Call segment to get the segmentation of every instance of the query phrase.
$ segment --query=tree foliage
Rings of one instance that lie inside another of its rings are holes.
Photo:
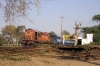
[[[100,22],[100,14],[96,14],[98,15],[94,15],[92,18],[93,21]]]
[[[53,31],[49,32],[50,35],[56,35],[57,37],[57,34]]]
[[[11,25],[9,25],[5,26],[2,30],[2,35],[5,37],[13,37],[15,33],[15,26]]]
[[[2,45],[2,43],[6,42],[4,40],[4,38],[0,33],[0,45]]]
[[[23,37],[24,31],[26,28],[25,26],[19,26],[15,27],[14,25],[7,25],[3,28],[2,29],[2,35],[5,39],[6,40],[8,41],[8,44],[12,44],[17,43],[17,44],[21,41]],[[1,38],[2,38],[2,37],[1,36]]]
[[[16,27],[12,25],[9,25],[5,26],[2,30],[2,34],[4,38],[6,38],[7,41],[8,39],[8,43],[11,44],[12,44],[15,37],[15,31]]]
[[[62,31],[62,35],[70,35],[70,33],[68,31],[64,30]]]
[[[21,44],[22,39],[23,41],[24,31],[26,28],[25,26],[17,26],[15,36],[16,34],[16,40],[17,46],[20,42]]]
[[[84,35],[85,37],[87,33],[92,33],[93,35],[93,41],[97,43],[98,44],[100,44],[100,25],[96,25],[96,26],[89,27],[85,27],[81,29],[81,31]]]

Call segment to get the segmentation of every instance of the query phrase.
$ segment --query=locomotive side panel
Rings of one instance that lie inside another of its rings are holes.
[[[31,29],[27,29],[26,31],[25,29],[24,40],[35,40],[35,31]]]
[[[50,43],[51,39],[50,40],[50,35],[47,33],[42,33],[40,37],[38,37],[38,41],[41,43]]]
[[[24,38],[22,44],[26,45],[24,44],[28,45],[26,44],[33,44],[35,42],[36,38],[35,39],[36,35],[35,36],[36,33],[37,32],[31,29],[27,29],[26,31],[25,29]]]

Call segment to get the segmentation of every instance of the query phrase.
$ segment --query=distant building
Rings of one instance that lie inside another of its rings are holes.
[[[93,34],[88,34],[87,33],[86,38],[80,37],[78,37],[78,45],[82,45],[91,44],[89,43],[93,42]]]
[[[93,42],[93,34],[88,34],[87,33],[86,38],[80,37],[78,37],[78,45],[82,45],[91,44],[89,43]],[[74,44],[75,40],[73,39],[71,35],[63,35],[63,44],[67,44],[70,45]]]

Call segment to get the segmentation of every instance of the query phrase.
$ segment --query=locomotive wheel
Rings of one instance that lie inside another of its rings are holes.
[[[26,44],[22,44],[22,46],[26,47],[28,45]]]

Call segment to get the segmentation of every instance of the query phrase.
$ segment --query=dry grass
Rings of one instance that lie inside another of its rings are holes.
[[[0,59],[5,60],[5,59],[10,60],[18,61],[23,60],[29,60],[27,61],[32,60],[29,58],[31,57],[26,55],[20,54],[16,56],[13,56],[8,53],[4,53],[6,54],[0,55]]]

